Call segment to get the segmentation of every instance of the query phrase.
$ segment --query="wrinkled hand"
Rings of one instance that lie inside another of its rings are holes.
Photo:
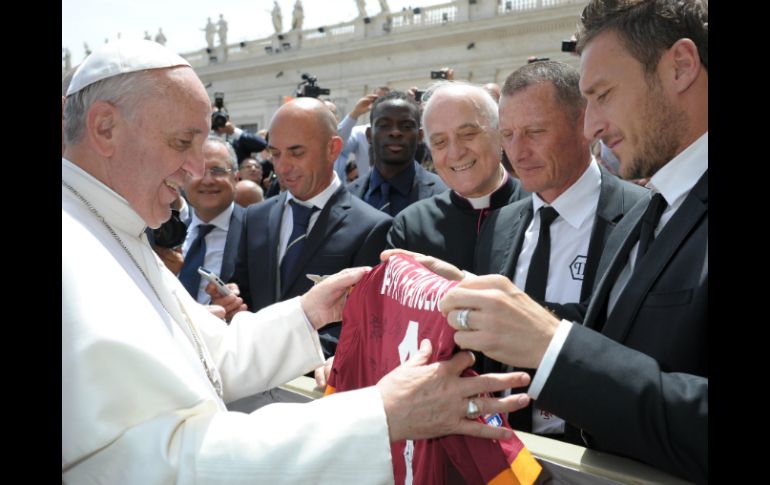
[[[382,378],[377,384],[382,397],[388,422],[390,441],[409,439],[424,439],[453,434],[460,434],[492,439],[509,439],[512,435],[512,430],[496,427],[465,418],[468,400],[471,396],[479,407],[482,414],[505,413],[518,410],[528,405],[529,397],[522,393],[501,398],[487,397],[475,397],[480,393],[492,392],[514,387],[521,387],[529,384],[529,376],[523,372],[503,374],[491,374],[475,377],[460,377],[461,373],[473,364],[474,358],[471,352],[460,352],[447,361],[428,364],[432,351],[430,341],[426,339],[421,342],[419,351],[406,362]]]
[[[328,277],[321,282],[315,285],[301,297],[301,306],[310,323],[317,330],[329,323],[342,320],[342,314],[349,287],[357,283],[364,275],[370,271],[372,267],[357,267],[345,269]]]
[[[561,320],[533,300],[507,278],[500,275],[488,275],[466,279],[448,291],[439,303],[439,307],[451,326],[459,331],[455,333],[454,340],[461,348],[479,351],[496,360],[516,367],[537,368]],[[467,318],[469,331],[462,331],[457,321],[459,311],[466,308],[471,310]]]
[[[319,367],[314,371],[314,375],[317,389],[322,391],[326,388],[330,374],[333,364],[334,356],[330,356],[326,361],[324,365]]]
[[[240,291],[236,283],[228,283],[224,285],[231,289],[233,293],[230,295],[224,296],[219,293],[216,286],[212,283],[208,283],[205,289],[206,293],[211,297],[211,304],[223,307],[225,311],[224,319],[227,321],[231,321],[235,314],[247,310],[247,306],[243,303],[243,299],[239,297]]]
[[[380,258],[382,262],[388,261],[389,257],[395,254],[403,254],[411,256],[419,263],[438,275],[450,280],[461,281],[464,277],[464,273],[457,267],[440,259],[418,253],[400,249],[388,249],[381,253]]]

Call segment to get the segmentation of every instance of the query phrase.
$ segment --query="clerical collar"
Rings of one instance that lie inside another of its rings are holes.
[[[450,192],[450,198],[455,205],[462,208],[476,210],[491,208],[496,209],[507,204],[511,195],[514,190],[514,185],[513,181],[506,171],[502,169],[502,173],[499,185],[494,191],[487,195],[475,198],[468,198],[464,197],[452,190]]]

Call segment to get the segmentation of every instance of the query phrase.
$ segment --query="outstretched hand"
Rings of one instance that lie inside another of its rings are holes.
[[[460,377],[461,373],[475,362],[471,352],[459,352],[447,361],[428,364],[432,351],[432,344],[426,339],[421,342],[419,351],[407,361],[383,377],[378,383],[387,417],[391,442],[406,439],[425,439],[452,434],[460,434],[492,439],[508,439],[513,436],[510,429],[485,424],[466,418],[468,400],[472,397],[483,415],[512,412],[523,408],[530,402],[527,394],[517,394],[502,398],[486,397],[476,397],[480,394],[529,385],[530,377],[525,373],[490,374],[474,377]]]
[[[536,302],[504,276],[498,275],[487,275],[464,280],[448,291],[438,305],[450,325],[459,331],[454,334],[454,340],[461,348],[479,351],[496,360],[517,367],[537,368],[560,322],[556,316]],[[467,327],[463,328],[458,321],[459,314],[464,309],[468,310],[466,317]]]
[[[301,306],[310,323],[317,330],[329,323],[342,321],[342,313],[349,288],[356,283],[371,270],[371,267],[357,267],[345,269],[328,277],[315,285],[301,297]]]

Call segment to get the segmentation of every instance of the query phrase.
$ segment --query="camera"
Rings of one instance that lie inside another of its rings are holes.
[[[422,99],[426,91],[424,90],[414,90],[414,94],[415,100],[417,103],[421,103],[422,101]]]
[[[211,124],[211,129],[216,130],[225,127],[229,119],[229,115],[223,111],[224,105],[224,93],[220,92],[215,92],[214,96],[215,98],[215,104],[217,111],[212,113]]]
[[[446,79],[448,78],[448,74],[446,70],[440,70],[438,71],[431,71],[431,79]]]
[[[154,245],[169,248],[175,248],[183,244],[185,240],[187,232],[187,226],[180,220],[179,211],[172,209],[171,212],[172,214],[170,219],[162,224],[159,228],[152,230],[153,241]]]
[[[322,88],[317,85],[317,78],[307,73],[302,73],[302,81],[298,84],[295,96],[300,97],[310,97],[317,98],[321,95],[330,95],[330,89]]]
[[[564,52],[576,52],[577,41],[573,40],[563,40],[561,46],[561,51]]]

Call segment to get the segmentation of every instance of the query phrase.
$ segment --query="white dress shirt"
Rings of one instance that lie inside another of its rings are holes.
[[[686,197],[700,178],[708,168],[708,131],[658,171],[650,180],[647,186],[654,191],[659,191],[663,196],[668,204],[655,231],[656,236],[679,208]],[[530,386],[528,393],[533,399],[537,399],[550,374],[554,364],[571,329],[573,323],[566,320],[562,320],[544,355]],[[628,263],[612,288],[609,301],[613,303],[628,281],[632,272],[638,243],[630,251]],[[614,292],[616,294],[615,299],[611,298]]]
[[[198,229],[200,225],[210,224],[216,226],[205,236],[206,250],[203,267],[216,274],[220,275],[229,226],[234,206],[233,202],[226,209],[210,221],[205,223],[199,219],[194,209],[192,219],[187,232],[187,236],[182,246],[183,254],[186,257],[190,247],[198,235]],[[205,291],[208,282],[205,278],[201,278],[199,289],[196,300],[202,304],[210,304],[211,298]]]
[[[336,173],[333,173],[333,178],[330,184],[321,192],[307,201],[301,201],[297,199],[288,191],[283,210],[279,240],[279,267],[286,251],[293,228],[293,214],[292,207],[289,201],[293,199],[297,203],[307,207],[316,207],[320,208],[311,215],[308,227],[308,234],[311,232],[321,212],[337,189],[341,186],[341,182]]]
[[[545,301],[557,303],[579,302],[587,254],[600,194],[601,184],[601,174],[596,161],[592,160],[580,178],[550,204],[560,215],[550,226],[551,246]],[[533,218],[525,233],[514,276],[514,283],[520,288],[524,288],[533,254],[539,240],[540,222],[539,209],[547,204],[536,194],[532,194]]]
[[[589,165],[578,180],[554,200],[551,205],[560,215],[550,226],[551,242],[545,301],[557,303],[579,302],[590,241],[601,190],[601,172],[596,161],[592,159]],[[540,216],[539,209],[547,204],[536,194],[532,194],[533,218],[525,233],[514,277],[514,284],[520,288],[524,288],[533,254],[539,240]],[[533,414],[533,432],[541,434],[564,432],[564,421],[549,413],[542,411],[534,404]]]

